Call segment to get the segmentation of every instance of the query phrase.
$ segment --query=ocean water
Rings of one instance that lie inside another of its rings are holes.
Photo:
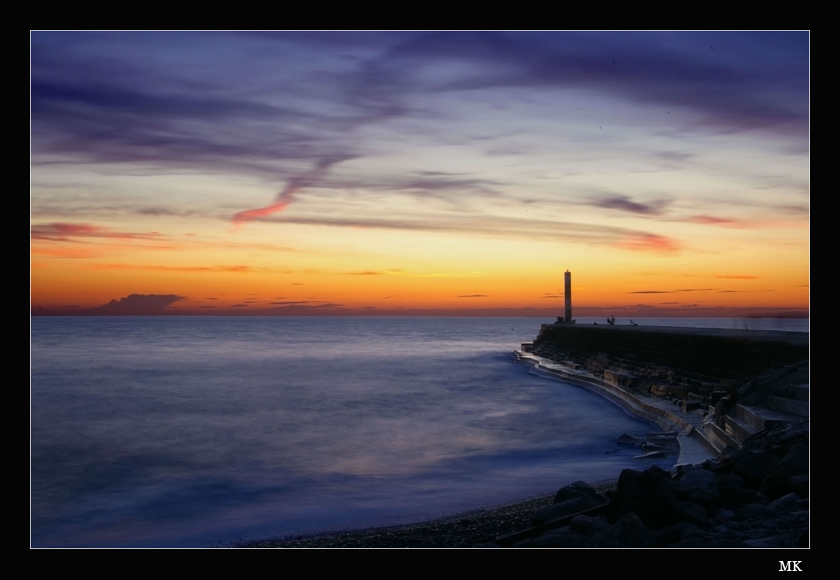
[[[632,458],[634,450],[616,448],[620,434],[642,435],[658,429],[584,389],[530,374],[527,367],[513,362],[512,351],[536,336],[543,318],[32,317],[31,322],[31,543],[32,547],[217,547],[250,540],[411,522],[547,493],[580,479],[592,482],[613,478],[625,467],[644,468]],[[731,319],[668,319],[671,324],[734,326]],[[778,321],[783,330],[807,330],[807,322]]]

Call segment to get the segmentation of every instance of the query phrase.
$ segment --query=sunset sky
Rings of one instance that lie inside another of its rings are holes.
[[[33,314],[563,314],[563,271],[571,270],[576,315],[683,316],[805,312],[809,309],[809,36],[808,32],[35,32],[31,33],[31,305]]]

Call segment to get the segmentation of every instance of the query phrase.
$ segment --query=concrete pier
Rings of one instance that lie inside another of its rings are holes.
[[[798,420],[809,415],[808,388],[809,333],[737,330],[597,325],[571,325],[560,322],[543,325],[534,343],[524,343],[517,356],[532,365],[536,371],[596,391],[640,417],[653,421],[663,428],[699,437],[718,452],[727,446],[738,447],[752,434],[776,422]]]

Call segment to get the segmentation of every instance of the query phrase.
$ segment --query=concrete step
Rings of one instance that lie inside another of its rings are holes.
[[[701,429],[703,432],[703,438],[714,448],[719,452],[721,452],[727,447],[740,448],[741,442],[734,439],[722,429],[713,422],[703,423]]]
[[[760,430],[741,416],[730,414],[726,416],[724,423],[725,425],[725,431],[728,436],[737,443],[737,447],[740,447],[744,440]]]
[[[724,422],[726,435],[731,440],[737,443],[738,448],[750,436],[764,429],[780,423],[788,423],[796,421],[802,417],[798,414],[759,407],[750,407],[737,404],[735,409],[726,416]],[[788,399],[787,401],[793,404],[799,403]]]
[[[767,400],[767,404],[771,409],[798,416],[799,417],[809,417],[809,409],[810,405],[807,401],[797,400],[781,397],[769,396]]]
[[[799,420],[801,416],[793,413],[761,407],[754,407],[737,404],[734,413],[730,412],[729,415],[735,417],[740,422],[751,426],[756,432],[779,423],[789,423]]]
[[[732,418],[745,425],[749,425],[755,433],[765,427],[762,415],[761,415],[758,407],[750,407],[738,404],[737,403],[734,410],[730,411],[726,419]]]

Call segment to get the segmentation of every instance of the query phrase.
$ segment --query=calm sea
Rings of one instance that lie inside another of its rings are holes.
[[[657,429],[583,389],[530,374],[526,366],[512,362],[512,351],[535,337],[544,318],[32,317],[31,322],[31,543],[32,547],[209,547],[256,539],[411,522],[551,492],[579,479],[595,482],[616,477],[623,467],[640,467],[631,450],[617,448],[616,439],[623,433],[642,435]],[[740,328],[743,322],[727,319],[636,319],[636,323]],[[808,330],[808,320],[747,320],[754,329]]]

